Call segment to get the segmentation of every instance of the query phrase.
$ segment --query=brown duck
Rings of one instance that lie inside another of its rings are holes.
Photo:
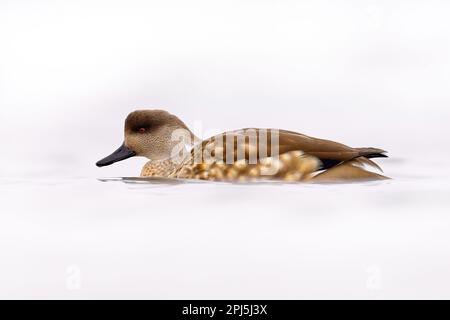
[[[250,128],[226,132],[203,141],[197,138],[179,118],[163,110],[139,110],[129,114],[125,122],[125,141],[114,153],[96,163],[99,168],[135,156],[142,156],[151,160],[141,170],[141,177],[159,177],[224,181],[240,181],[271,180],[321,182],[371,180],[382,180],[388,177],[366,170],[366,165],[381,170],[370,158],[387,157],[384,150],[375,148],[354,148],[333,141],[315,138],[287,130]]]

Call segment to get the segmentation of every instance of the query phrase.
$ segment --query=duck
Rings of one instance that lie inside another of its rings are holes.
[[[126,118],[124,129],[124,141],[116,151],[96,163],[98,167],[108,166],[132,157],[143,157],[150,159],[141,170],[140,176],[146,178],[150,177],[234,182],[273,181],[298,182],[336,182],[382,180],[390,179],[382,174],[367,169],[372,168],[382,172],[381,168],[371,159],[388,157],[385,150],[371,147],[362,147],[354,148],[338,142],[313,137],[293,131],[269,128],[249,128],[227,131],[203,140],[197,137],[180,118],[166,111],[149,109],[132,111]]]

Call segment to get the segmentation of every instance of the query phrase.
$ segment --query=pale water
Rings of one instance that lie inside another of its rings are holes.
[[[450,298],[450,197],[449,170],[445,168],[414,175],[414,166],[421,167],[419,162],[407,162],[390,159],[382,163],[394,179],[380,182],[323,185],[268,183],[256,184],[238,184],[121,178],[69,178],[1,179],[2,211],[0,218],[0,242],[2,257],[0,268],[0,297],[5,298],[257,298],[265,299],[294,298]]]

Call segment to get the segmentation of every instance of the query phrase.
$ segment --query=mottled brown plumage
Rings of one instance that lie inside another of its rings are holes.
[[[285,130],[250,128],[227,132],[202,141],[196,138],[184,123],[175,116],[161,110],[142,110],[131,113],[127,118],[125,124],[125,142],[115,153],[97,163],[98,166],[108,165],[134,155],[147,157],[151,160],[142,169],[141,176],[154,176],[175,178],[226,181],[282,180],[287,181],[330,181],[377,180],[387,178],[365,169],[363,165],[380,168],[368,158],[385,157],[385,150],[374,148],[354,148],[329,140],[315,138],[302,134]],[[193,146],[188,153],[184,148],[185,144]]]

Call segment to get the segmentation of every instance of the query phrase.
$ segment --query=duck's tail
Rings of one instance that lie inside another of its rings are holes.
[[[386,155],[387,151],[381,149],[375,148],[357,148],[358,152],[359,152],[359,156],[362,156],[368,158],[387,158],[388,156]]]

